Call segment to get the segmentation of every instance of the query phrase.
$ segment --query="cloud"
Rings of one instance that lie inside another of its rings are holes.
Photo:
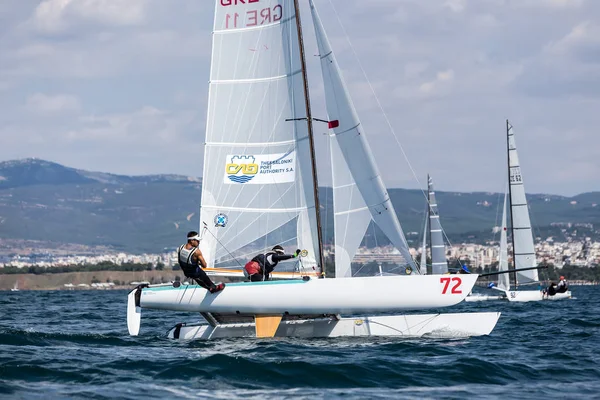
[[[578,8],[585,4],[585,0],[512,0],[512,5],[515,7],[543,8],[553,9]]]
[[[437,0],[330,0],[316,3],[386,185],[393,187],[417,187],[412,170],[421,182],[428,172],[434,176],[438,190],[502,191],[506,177],[506,165],[504,121],[509,118],[514,122],[528,191],[568,194],[600,189],[598,179],[579,179],[600,164],[591,150],[600,146],[595,127],[600,126],[600,2],[588,0]],[[19,0],[0,4],[0,159],[36,156],[78,167],[120,173],[169,173],[200,174],[209,77],[214,0]],[[313,115],[326,117],[322,80],[310,18],[304,3],[303,15]],[[330,184],[327,136],[318,134],[316,140],[321,183]],[[394,133],[409,156],[410,165],[402,158]],[[379,109],[381,103],[394,131],[393,135]],[[337,15],[347,30],[340,28]]]
[[[51,114],[78,111],[82,108],[79,99],[75,96],[66,94],[48,95],[41,93],[37,93],[27,97],[27,109],[39,114]]]
[[[36,7],[31,21],[37,30],[43,33],[59,33],[77,25],[91,22],[95,23],[118,26],[128,26],[140,24],[144,21],[145,15],[146,0],[45,0]]]
[[[582,61],[587,62],[600,63],[600,25],[589,21],[584,21],[575,25],[569,33],[557,41],[548,43],[544,48],[544,52],[551,56],[562,57],[569,56],[574,57]]]
[[[424,83],[419,86],[419,92],[423,94],[428,96],[436,94],[440,95],[440,91],[449,86],[447,86],[454,78],[454,71],[451,69],[445,71],[441,71],[437,73],[435,79]]]
[[[447,7],[454,12],[463,12],[466,6],[466,0],[448,0],[444,2],[444,6]]]

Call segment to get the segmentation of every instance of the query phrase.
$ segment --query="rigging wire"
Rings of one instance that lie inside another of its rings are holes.
[[[333,4],[332,0],[328,0],[342,29],[343,33],[363,75],[366,80],[369,87],[383,116],[385,121],[408,165],[411,172],[420,188],[421,184],[404,148],[400,142],[393,127],[371,82],[355,49],[350,39],[346,29],[338,13],[336,8]],[[421,188],[422,195],[427,199],[427,197],[423,189]]]
[[[425,200],[428,206],[431,207],[427,196],[425,192],[421,187],[421,183],[409,159],[407,154],[398,137],[390,121],[374,88],[352,43],[345,27],[341,20],[338,12],[332,1],[333,0],[328,0],[333,10],[337,20],[342,30],[348,44],[367,83],[372,93],[388,127],[406,162],[413,176],[416,181]],[[452,247],[452,243],[449,239],[445,231],[442,226],[442,232],[448,244]]]

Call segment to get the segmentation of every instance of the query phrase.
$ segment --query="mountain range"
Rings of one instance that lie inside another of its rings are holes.
[[[72,243],[90,246],[107,246],[117,251],[158,253],[165,248],[174,248],[181,242],[188,230],[197,229],[202,182],[201,178],[173,175],[129,176],[79,170],[37,158],[0,162],[0,239],[23,240],[34,240],[57,244]],[[442,224],[451,242],[493,240],[492,229],[500,221],[502,195],[498,193],[473,192],[467,193],[435,191]],[[594,225],[600,225],[600,192],[590,192],[571,197],[541,194],[528,195],[534,232],[538,235],[572,235],[573,230],[583,231],[584,236],[600,235]],[[409,189],[389,189],[389,193],[408,239],[412,245],[418,245],[424,217],[425,201],[423,191]],[[333,232],[332,195],[331,188],[321,187],[320,194],[325,241],[331,243]],[[386,241],[376,227],[370,227],[366,239],[366,245],[382,244]]]

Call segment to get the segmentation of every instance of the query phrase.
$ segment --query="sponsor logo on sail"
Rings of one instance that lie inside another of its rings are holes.
[[[226,165],[226,172],[227,176],[232,182],[239,183],[246,183],[253,179],[258,172],[258,164],[255,163],[255,156],[250,156],[234,155],[227,158],[230,160]]]
[[[271,184],[287,183],[295,181],[295,151],[288,151],[290,152],[277,154],[231,155],[226,155],[224,183],[229,184],[260,184],[264,185]]]

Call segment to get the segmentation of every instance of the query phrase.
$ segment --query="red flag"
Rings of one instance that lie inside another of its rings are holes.
[[[328,128],[331,129],[339,127],[339,120],[333,120],[328,122]]]

